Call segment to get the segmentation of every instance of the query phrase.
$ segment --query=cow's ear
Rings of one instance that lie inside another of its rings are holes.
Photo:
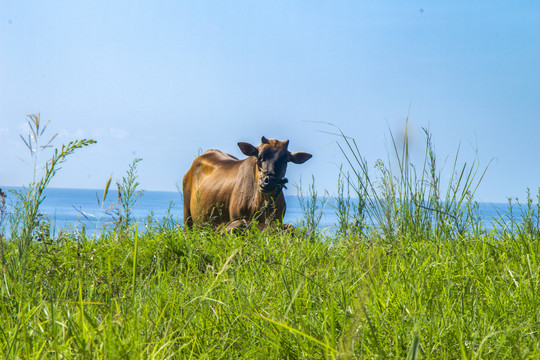
[[[258,154],[258,149],[254,146],[248,143],[244,142],[240,142],[239,141],[238,146],[242,152],[244,154],[248,156],[257,156]]]
[[[289,161],[294,163],[297,164],[301,164],[305,162],[311,158],[312,156],[311,154],[304,152],[296,152],[290,154]]]

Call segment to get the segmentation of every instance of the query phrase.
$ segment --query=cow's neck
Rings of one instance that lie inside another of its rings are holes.
[[[258,185],[259,183],[259,171],[258,171],[256,158],[251,157],[246,160],[249,160],[253,170],[252,172],[253,176],[252,180],[252,184],[255,184],[255,189],[256,194],[254,198],[254,206],[257,211],[265,212],[270,208],[272,208],[275,204],[282,191],[281,187],[273,193],[267,194],[261,192]]]
[[[281,190],[274,192],[276,193],[269,194],[265,194],[261,192],[258,189],[257,193],[258,193],[257,203],[261,204],[268,203],[272,204],[276,202],[278,198],[281,193]]]
[[[276,212],[275,214],[277,200],[281,192],[281,189],[274,194],[264,194],[257,190],[257,195],[254,208],[256,212],[254,219],[259,222],[270,222],[276,219]]]

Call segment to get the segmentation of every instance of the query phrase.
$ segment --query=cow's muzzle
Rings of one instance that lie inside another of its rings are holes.
[[[259,183],[259,187],[261,192],[266,194],[270,194],[275,193],[280,191],[284,188],[286,188],[285,184],[289,181],[285,178],[280,178],[267,175],[261,178]]]

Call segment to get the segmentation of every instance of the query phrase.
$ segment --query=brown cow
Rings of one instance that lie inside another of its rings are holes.
[[[276,219],[281,225],[286,208],[282,189],[287,181],[285,174],[288,162],[302,164],[313,156],[304,152],[292,153],[288,151],[289,141],[268,140],[263,135],[260,146],[256,147],[248,143],[242,142],[237,143],[240,149],[248,157],[242,160],[218,150],[208,150],[202,155],[196,158],[183,180],[184,214],[184,225],[190,227],[194,224],[227,225],[228,230],[240,226],[248,221],[254,220],[261,224],[268,224]]]

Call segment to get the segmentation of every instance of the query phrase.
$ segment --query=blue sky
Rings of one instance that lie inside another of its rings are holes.
[[[51,185],[55,187],[102,188],[111,174],[118,181],[134,158],[141,157],[139,179],[144,190],[174,190],[199,151],[214,147],[240,157],[237,141],[247,141],[257,145],[261,137],[289,139],[291,151],[307,151],[315,155],[307,164],[290,166],[287,174],[292,185],[302,177],[304,185],[314,174],[318,189],[335,193],[339,163],[344,161],[326,123],[332,123],[357,140],[361,152],[371,165],[379,158],[386,160],[390,148],[388,130],[400,135],[408,115],[412,153],[421,154],[423,149],[422,126],[431,129],[438,160],[448,159],[447,170],[459,145],[462,162],[471,163],[477,150],[481,167],[491,164],[477,192],[478,201],[505,201],[508,196],[523,198],[527,186],[535,190],[540,186],[540,3],[536,1],[460,1],[435,3],[426,1],[189,1],[85,1],[1,1],[0,5],[0,185],[20,186],[31,180],[32,169],[17,157],[29,158],[18,134],[25,133],[26,114],[40,113],[43,120],[50,120],[49,136],[58,131],[55,146],[77,138],[94,138],[98,143],[70,157]],[[51,153],[44,153],[40,160],[44,161]]]

